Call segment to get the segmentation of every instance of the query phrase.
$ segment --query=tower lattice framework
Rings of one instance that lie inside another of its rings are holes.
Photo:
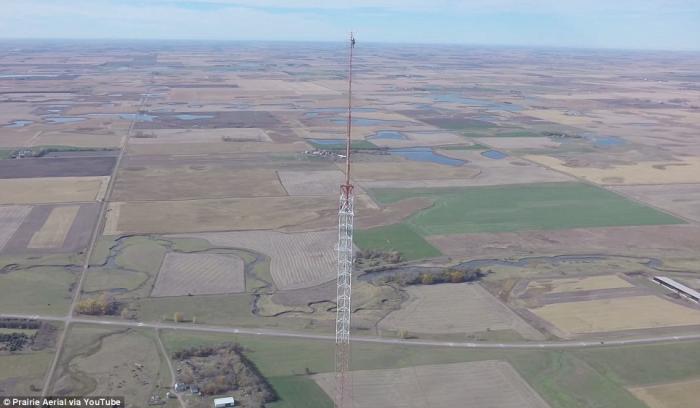
[[[350,353],[350,335],[352,307],[352,275],[354,259],[353,242],[354,198],[353,187],[351,183],[350,174],[351,133],[352,129],[352,64],[355,39],[351,32],[350,37],[348,72],[348,106],[346,156],[346,175],[345,184],[341,186],[340,193],[338,224],[338,237],[337,252],[338,256],[337,271],[337,300],[335,350],[336,389],[334,402],[336,408],[351,408],[351,393],[352,380],[349,373]]]

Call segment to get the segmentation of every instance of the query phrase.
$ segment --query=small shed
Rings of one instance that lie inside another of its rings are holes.
[[[223,398],[218,398],[214,399],[214,408],[223,408],[234,407],[235,403],[235,401],[233,397],[225,397]]]

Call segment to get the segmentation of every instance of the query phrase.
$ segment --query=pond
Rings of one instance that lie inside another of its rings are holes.
[[[2,126],[5,128],[21,128],[32,124],[34,122],[30,120],[14,120],[9,124]]]
[[[207,115],[187,114],[180,114],[175,116],[177,119],[182,120],[189,121],[193,120],[208,119],[214,118],[214,116],[212,115]]]
[[[407,122],[388,120],[375,119],[359,118],[353,118],[352,125],[361,126],[388,126],[403,125]],[[331,122],[335,124],[343,125],[347,125],[347,119],[332,119]]]
[[[409,160],[418,161],[429,162],[446,165],[455,166],[462,166],[466,161],[451,158],[449,157],[437,154],[430,148],[418,147],[412,148],[389,149],[389,153],[393,155],[397,155],[405,158]]]
[[[84,117],[68,117],[55,116],[51,117],[45,117],[44,120],[52,124],[60,124],[73,123],[80,122],[86,120],[86,118]]]
[[[398,140],[406,140],[407,138],[402,132],[396,131],[378,131],[373,135],[367,138],[369,139],[373,139]]]
[[[493,110],[497,110],[511,112],[518,112],[524,109],[520,106],[515,104],[504,102],[498,102],[494,101],[469,98],[453,94],[440,94],[433,97],[436,102],[452,103],[484,108]]]
[[[495,150],[489,150],[481,153],[481,155],[488,158],[493,159],[499,160],[508,157],[508,155],[502,152]]]
[[[596,146],[603,147],[612,147],[624,145],[626,143],[624,139],[614,136],[604,136],[600,137],[593,137],[593,141]]]

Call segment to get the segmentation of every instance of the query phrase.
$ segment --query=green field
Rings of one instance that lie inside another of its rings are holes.
[[[365,230],[356,232],[358,246],[364,249],[388,250],[393,249],[401,252],[406,259],[419,259],[440,255],[437,250],[419,237],[429,235],[492,232],[503,232],[612,226],[682,224],[682,220],[629,200],[609,191],[583,183],[541,183],[537,184],[475,187],[462,188],[382,189],[371,190],[372,195],[379,204],[389,204],[412,197],[429,197],[435,201],[434,205],[413,215],[401,224]]]
[[[342,150],[346,149],[346,144],[345,140],[339,139],[337,143],[318,143],[310,139],[305,140],[315,148],[322,150]],[[351,149],[360,150],[369,150],[378,149],[379,147],[369,141],[365,140],[355,140],[351,142]]]
[[[412,228],[404,224],[395,224],[390,226],[379,227],[367,230],[358,230],[355,234],[355,241],[358,246],[362,248],[384,251],[396,251],[400,252],[404,260],[412,260],[439,256],[442,254],[438,250],[431,245]]]
[[[698,342],[679,344],[601,348],[576,351],[536,350],[461,349],[377,344],[354,342],[351,367],[356,370],[398,368],[430,364],[442,364],[486,360],[507,360],[535,390],[554,408],[645,408],[643,404],[625,389],[626,384],[655,380],[673,380],[697,377],[700,372],[697,363],[700,346]],[[226,342],[238,342],[246,348],[246,354],[269,380],[281,398],[273,407],[293,407],[326,408],[330,402],[319,394],[318,388],[306,374],[307,370],[314,373],[333,371],[333,342],[290,338],[176,332],[167,330],[162,333],[167,350],[172,351],[195,345],[208,345]],[[313,396],[305,400],[306,395]]]

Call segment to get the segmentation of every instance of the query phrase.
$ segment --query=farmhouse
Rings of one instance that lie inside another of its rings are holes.
[[[665,277],[659,276],[653,277],[653,281],[669,289],[674,291],[683,296],[697,303],[700,303],[700,292],[686,286],[672,279]]]
[[[235,401],[233,397],[226,397],[224,398],[218,398],[214,399],[214,408],[225,408],[232,407],[235,405]]]

